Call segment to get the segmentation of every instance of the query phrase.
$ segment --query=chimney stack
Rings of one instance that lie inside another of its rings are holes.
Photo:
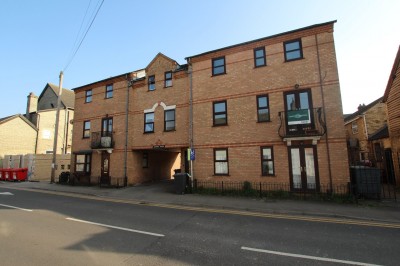
[[[29,92],[31,93],[27,96],[27,103],[26,116],[30,121],[30,113],[35,112],[37,112],[38,98],[33,92]]]

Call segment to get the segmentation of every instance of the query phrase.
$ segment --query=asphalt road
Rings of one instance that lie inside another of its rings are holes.
[[[0,188],[0,265],[7,265],[244,265],[375,265],[398,265],[400,260],[400,228],[353,223],[320,222],[316,219],[293,220],[283,215],[278,218],[259,217],[222,212],[186,210],[107,201],[34,192]]]

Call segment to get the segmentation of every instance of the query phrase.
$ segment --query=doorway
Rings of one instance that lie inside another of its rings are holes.
[[[318,169],[317,152],[315,146],[293,146],[288,147],[289,161],[290,181],[291,191],[319,191],[320,187],[319,180]]]
[[[105,184],[109,185],[110,183],[110,176],[109,172],[110,160],[110,154],[107,152],[102,151],[101,162],[101,177],[100,184]]]
[[[394,169],[392,153],[392,150],[389,148],[384,150],[386,167],[387,181],[388,184],[392,184],[394,185],[396,184],[395,180]]]

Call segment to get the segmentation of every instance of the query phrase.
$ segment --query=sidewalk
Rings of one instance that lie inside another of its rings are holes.
[[[196,207],[203,207],[219,209],[247,211],[276,214],[328,217],[333,218],[359,219],[363,220],[396,223],[400,223],[400,202],[380,202],[376,201],[364,202],[358,205],[354,204],[345,204],[325,202],[320,202],[309,200],[272,200],[232,197],[190,194],[180,195],[174,193],[174,184],[171,182],[162,182],[153,184],[122,188],[102,188],[95,186],[88,187],[54,184],[44,181],[40,182],[22,182],[18,183],[0,182],[0,187],[3,191],[7,188],[22,188],[82,194],[108,198],[127,200],[146,203],[154,203]]]

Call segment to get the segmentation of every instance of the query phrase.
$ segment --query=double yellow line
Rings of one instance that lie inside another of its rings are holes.
[[[359,220],[350,219],[332,218],[308,216],[277,214],[265,213],[248,211],[232,210],[212,208],[198,207],[184,206],[180,205],[146,202],[134,200],[119,199],[96,196],[78,194],[67,192],[50,191],[37,189],[21,188],[7,187],[11,189],[28,191],[47,194],[67,196],[77,198],[119,203],[136,205],[172,209],[190,211],[225,214],[264,218],[302,221],[313,222],[326,223],[341,224],[363,226],[376,227],[400,229],[400,223],[390,223]]]

